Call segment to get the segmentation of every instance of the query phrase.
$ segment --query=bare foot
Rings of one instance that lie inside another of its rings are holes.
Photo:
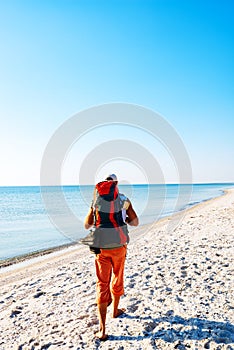
[[[117,310],[113,315],[113,316],[111,317],[116,318],[125,313],[126,309],[124,308],[120,308],[122,309],[117,309]]]
[[[106,334],[104,334],[100,331],[96,333],[95,336],[97,338],[101,341],[103,341],[107,340],[109,336]]]

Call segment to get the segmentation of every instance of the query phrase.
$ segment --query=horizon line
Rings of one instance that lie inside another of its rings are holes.
[[[122,184],[120,183],[117,185],[122,186],[140,185],[138,186],[146,185],[144,186],[151,185],[220,185],[218,184],[234,185],[234,180],[233,182],[227,181],[223,182],[205,182],[177,183],[172,182],[168,183],[130,183],[128,184],[124,183]],[[11,187],[70,187],[89,186],[95,186],[96,183],[91,183],[93,184],[71,184],[51,185],[5,185],[0,185],[0,188]]]

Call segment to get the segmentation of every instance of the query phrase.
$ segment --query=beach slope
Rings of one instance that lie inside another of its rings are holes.
[[[93,337],[98,325],[95,300],[95,287],[94,256],[90,254],[88,248],[79,246],[46,256],[38,260],[0,270],[1,285],[0,294],[0,350],[17,349],[179,349],[234,349],[234,297],[233,293],[234,279],[234,249],[234,190],[229,190],[224,196],[208,201],[149,226],[134,236],[134,230],[131,234],[131,241],[129,245],[125,273],[125,295],[121,300],[121,306],[127,309],[126,313],[117,319],[112,319],[108,310],[107,331],[110,337],[107,341],[101,343]]]

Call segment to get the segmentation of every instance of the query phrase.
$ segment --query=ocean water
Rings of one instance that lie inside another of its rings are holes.
[[[90,205],[93,193],[93,186],[36,187],[29,187],[0,187],[0,260],[11,258],[38,251],[71,243],[86,235],[87,231],[83,227],[83,221]],[[120,185],[119,190],[130,198],[139,217],[140,221],[140,225],[151,223],[162,217],[167,216],[193,205],[217,196],[221,195],[226,188],[234,187],[234,184],[197,184],[193,185]]]

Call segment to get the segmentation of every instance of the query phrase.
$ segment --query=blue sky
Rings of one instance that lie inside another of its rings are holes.
[[[1,166],[0,185],[38,185],[40,181],[40,168],[42,156],[49,139],[59,126],[76,113],[84,109],[100,104],[112,102],[124,102],[142,105],[159,113],[172,125],[182,139],[191,160],[194,182],[215,182],[234,181],[234,66],[234,1],[167,0],[81,1],[69,0],[45,1],[1,0],[0,5],[0,24],[1,62],[0,66]],[[74,183],[79,169],[79,148],[85,153],[85,146],[76,145],[77,149],[64,165],[64,183]],[[146,135],[138,136],[139,144],[146,145],[156,158],[155,149]],[[130,166],[125,169],[129,174],[131,181],[142,182],[142,176]],[[165,170],[165,179],[169,182],[177,182],[169,165]],[[111,126],[108,130],[109,139],[116,138],[116,129],[112,131]],[[97,134],[90,133],[90,138],[96,138],[96,146],[101,142]],[[161,163],[166,162],[167,156],[163,159],[162,151],[160,158]],[[110,164],[118,173],[118,164]],[[109,170],[105,164],[105,171]]]

